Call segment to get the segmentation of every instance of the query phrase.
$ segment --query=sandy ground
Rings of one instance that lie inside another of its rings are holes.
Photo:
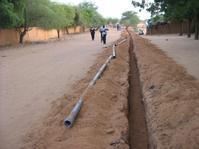
[[[199,41],[193,39],[193,35],[190,39],[185,36],[179,36],[175,34],[172,34],[168,35],[159,35],[145,36],[141,36],[148,39],[153,43],[157,45],[157,46],[168,54],[168,56],[172,57],[176,62],[180,64],[187,69],[188,72],[199,80]]]
[[[73,128],[66,128],[63,123],[63,119],[70,113],[70,111],[97,71],[106,60],[112,52],[112,48],[104,49],[102,53],[98,57],[95,64],[90,69],[85,77],[73,85],[72,92],[67,94],[54,102],[52,107],[47,116],[43,119],[43,123],[36,127],[32,127],[32,130],[26,136],[24,140],[24,149],[56,149],[120,149],[128,149],[128,121],[127,117],[128,109],[128,102],[127,98],[128,94],[128,84],[129,62],[129,49],[128,42],[116,47],[117,53],[117,58],[112,60],[101,77],[94,86],[90,88],[84,97],[84,103],[76,121],[75,122]]]
[[[94,62],[98,53],[100,53],[103,46],[99,41],[100,41],[98,34],[96,41],[91,41],[89,33],[78,35],[72,35],[66,40],[56,42],[32,45],[16,48],[8,48],[0,50],[0,148],[5,149],[9,149],[13,148],[18,149],[22,142],[25,134],[31,127],[46,115],[50,108],[52,101],[55,101],[59,97],[61,97],[70,90],[72,84],[83,77]],[[108,37],[108,46],[113,41],[119,38],[120,34],[119,32],[110,31]]]
[[[199,83],[197,79],[192,76],[187,72],[185,68],[178,64],[172,58],[167,56],[167,51],[166,53],[150,42],[150,41],[133,35],[135,43],[135,47],[134,51],[136,56],[139,70],[142,87],[143,97],[143,101],[145,105],[146,117],[148,129],[149,141],[150,148],[166,149],[170,148],[175,149],[195,149],[199,148],[199,90]],[[187,42],[181,37],[179,38],[173,37],[173,41],[183,41],[191,47],[194,45],[189,45],[189,41]],[[198,55],[194,53],[194,47],[193,49],[193,54],[190,47],[190,53],[193,57],[189,57],[190,62],[192,58]],[[186,56],[187,54],[183,55],[183,50],[178,49],[178,54],[182,56]],[[162,39],[162,44],[168,41],[163,41],[166,37],[164,36],[158,40]],[[173,42],[171,41],[171,45],[173,45],[173,50],[177,50]],[[196,66],[190,66],[193,68],[198,69],[198,65]],[[183,42],[182,44],[186,46]]]

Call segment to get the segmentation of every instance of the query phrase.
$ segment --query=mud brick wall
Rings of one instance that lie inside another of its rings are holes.
[[[28,32],[27,33],[24,38],[24,42],[31,42],[42,41],[46,41],[52,38],[57,38],[57,30],[55,29],[47,30],[39,28],[34,27]],[[0,29],[0,46],[11,45],[18,44],[19,40],[19,36],[16,30],[14,29]],[[68,28],[68,33],[70,34],[83,32],[83,30],[81,26],[76,26],[78,27],[72,27]],[[60,31],[60,36],[67,34],[67,33],[66,29],[64,29]]]

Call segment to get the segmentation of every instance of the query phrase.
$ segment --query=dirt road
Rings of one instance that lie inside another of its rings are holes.
[[[172,34],[174,35],[159,35],[147,36],[143,36],[143,37],[148,39],[157,46],[164,51],[178,63],[184,67],[185,67],[188,72],[189,73],[199,80],[199,42],[198,40],[194,40],[193,37],[189,39],[185,36],[180,36],[176,35]]]
[[[0,50],[0,148],[7,149],[15,148],[16,149],[21,145],[22,139],[25,134],[32,125],[42,119],[48,111],[51,105],[51,102],[64,95],[64,93],[69,92],[71,85],[85,75],[89,68],[93,63],[98,54],[101,50],[103,46],[100,42],[98,34],[95,41],[91,41],[89,33],[78,35],[72,35],[66,40],[57,42],[26,46],[21,48],[12,48]],[[120,33],[115,31],[109,31],[108,40],[107,45],[120,37]]]

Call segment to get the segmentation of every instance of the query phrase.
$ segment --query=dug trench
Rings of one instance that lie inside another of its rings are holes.
[[[64,126],[63,121],[64,117],[68,114],[96,72],[112,52],[111,47],[104,49],[97,59],[95,64],[91,68],[83,79],[74,84],[70,92],[52,103],[52,107],[45,119],[44,119],[25,136],[23,149],[66,149],[134,149],[143,149],[152,148],[150,149],[175,148],[186,149],[199,148],[199,107],[199,84],[196,79],[186,73],[186,71],[159,49],[146,40],[132,34],[137,49],[133,49],[132,40],[119,45],[117,49],[117,58],[111,61],[101,78],[97,81],[96,85],[89,90],[85,97],[83,106],[75,122],[73,127],[69,129]],[[145,116],[146,116],[147,126],[146,128]]]
[[[148,143],[149,148],[154,149],[167,149],[171,148],[176,149],[199,149],[199,108],[199,84],[198,80],[189,74],[187,72],[185,68],[175,62],[175,61],[159,48],[148,40],[144,39],[140,36],[136,35],[132,32],[130,32],[136,46],[133,50],[133,54],[135,54],[137,66],[139,70],[139,77],[141,86],[142,94],[142,100],[144,104],[145,110],[148,134]],[[130,129],[133,134],[133,127],[133,125],[130,125]],[[131,67],[136,71],[138,69],[135,67]],[[144,128],[138,127],[136,129],[142,129]],[[133,86],[136,87],[136,82]],[[135,91],[131,92],[135,94]],[[136,130],[134,132],[136,135]],[[133,148],[133,142],[132,145]]]
[[[29,133],[24,138],[24,144],[22,148],[38,149],[42,149],[46,148],[51,149],[97,149],[147,149],[148,145],[148,142],[144,108],[142,102],[142,97],[138,71],[135,56],[133,52],[133,47],[132,40],[126,33],[121,36],[128,37],[127,41],[116,47],[116,59],[112,60],[101,77],[92,88],[89,89],[85,97],[83,106],[72,128],[66,128],[63,123],[64,117],[71,112],[70,111],[96,72],[107,58],[112,52],[112,46],[104,49],[104,50],[98,57],[95,64],[90,69],[85,77],[81,80],[74,84],[70,92],[52,103],[52,107],[45,119],[44,119],[35,126],[33,126]]]
[[[122,44],[117,46],[117,58],[112,60],[111,61],[99,80],[98,79],[94,86],[90,88],[84,97],[84,103],[78,116],[72,128],[65,128],[63,121],[77,101],[82,93],[85,89],[90,81],[105,61],[112,53],[112,46],[107,46],[98,57],[95,64],[90,69],[84,78],[73,85],[70,92],[52,103],[52,108],[44,119],[32,128],[28,134],[24,138],[24,144],[21,148],[38,149],[42,149],[46,148],[51,149],[100,149],[129,149],[128,140],[128,90],[129,86],[128,82],[129,66],[129,46],[128,41]],[[122,39],[127,35],[122,35]]]
[[[130,35],[129,48],[129,52],[130,58],[129,65],[130,69],[129,74],[129,91],[128,100],[129,110],[128,114],[129,126],[129,143],[130,149],[147,149],[148,147],[148,135],[146,122],[145,115],[146,115],[145,112],[144,104],[142,100],[142,90],[140,82],[139,74],[139,70],[137,66],[137,60],[134,51],[135,46],[134,45],[132,37]]]

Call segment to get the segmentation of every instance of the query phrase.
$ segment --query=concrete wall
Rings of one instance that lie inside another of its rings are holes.
[[[29,31],[28,31],[24,38],[24,42],[29,42],[42,41],[46,41],[53,38],[57,38],[58,37],[56,29],[46,30],[39,28],[34,27]],[[0,46],[11,45],[18,44],[19,40],[19,36],[15,29],[0,29]],[[68,28],[68,33],[70,34],[83,32],[83,28],[79,26],[75,27]],[[66,35],[67,33],[66,29],[62,29],[64,30],[60,30],[60,36]]]

